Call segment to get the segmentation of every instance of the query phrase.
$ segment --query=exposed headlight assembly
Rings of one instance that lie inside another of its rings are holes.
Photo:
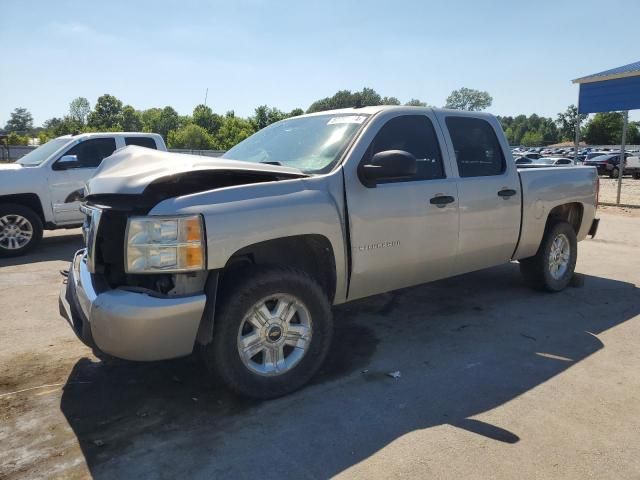
[[[128,273],[156,273],[200,271],[205,269],[205,243],[202,217],[198,215],[190,216],[160,217],[130,217],[127,224],[126,237],[125,270]]]

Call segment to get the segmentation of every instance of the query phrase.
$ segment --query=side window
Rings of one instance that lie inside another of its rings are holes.
[[[417,160],[417,174],[408,181],[445,178],[442,157],[436,133],[432,123],[425,115],[407,115],[394,118],[388,121],[377,134],[370,147],[367,155],[372,156],[380,152],[388,150],[403,150],[412,154]]]
[[[65,155],[76,155],[78,159],[78,163],[76,168],[94,168],[98,167],[103,159],[109,156],[115,151],[116,147],[115,139],[111,138],[97,138],[84,141],[71,148]]]
[[[134,145],[153,149],[157,149],[157,147],[154,139],[149,137],[125,137],[125,143],[128,147],[128,145]]]
[[[504,155],[495,132],[489,123],[484,120],[476,118],[450,116],[445,119],[453,145],[460,177],[473,177],[499,175],[505,171],[506,165]]]

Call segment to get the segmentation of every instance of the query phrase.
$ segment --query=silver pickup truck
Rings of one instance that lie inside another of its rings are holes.
[[[128,146],[105,160],[87,184],[84,227],[86,248],[76,253],[60,295],[61,312],[83,342],[100,352],[124,359],[147,361],[185,356],[198,349],[210,369],[234,390],[250,397],[268,398],[282,395],[301,387],[318,371],[329,349],[333,329],[331,305],[518,260],[526,284],[552,292],[563,290],[573,277],[578,241],[595,234],[598,179],[593,167],[547,167],[518,171],[497,119],[487,114],[414,107],[367,107],[304,115],[275,123],[235,146],[219,159],[167,153]]]

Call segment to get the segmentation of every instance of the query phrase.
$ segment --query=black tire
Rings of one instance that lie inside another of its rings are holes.
[[[535,256],[525,259],[520,260],[520,269],[526,284],[532,288],[539,290],[544,290],[550,292],[559,292],[568,286],[572,279],[574,273],[577,257],[577,243],[575,231],[569,223],[560,220],[550,223],[547,227],[540,246]],[[563,235],[568,239],[570,251],[567,268],[560,278],[554,278],[551,272],[549,259],[553,242],[559,235]]]
[[[639,180],[640,178],[640,172],[634,172],[633,175],[633,179]]]
[[[24,218],[29,222],[32,232],[31,238],[26,244],[19,248],[11,249],[0,240],[0,257],[14,257],[22,255],[30,251],[41,241],[43,233],[43,225],[40,217],[30,208],[22,205],[9,203],[0,205],[0,219],[7,216],[19,215]],[[0,235],[4,229],[0,226]]]
[[[204,350],[205,363],[208,369],[234,391],[244,396],[261,399],[275,398],[295,391],[309,381],[322,365],[329,350],[333,329],[331,306],[326,294],[317,282],[304,272],[289,268],[273,266],[253,266],[241,268],[225,279],[220,293],[221,297],[215,318],[213,340]],[[273,294],[285,294],[294,296],[303,303],[309,313],[311,320],[312,334],[304,356],[286,372],[273,376],[264,376],[249,369],[241,359],[238,349],[238,337],[241,326],[250,308],[261,300]]]
[[[614,167],[609,174],[610,178],[614,178],[614,179],[618,178],[619,174],[619,171],[618,167]]]

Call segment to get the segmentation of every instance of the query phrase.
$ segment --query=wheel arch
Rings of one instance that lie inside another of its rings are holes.
[[[560,205],[558,205],[549,211],[546,222],[545,229],[557,221],[565,221],[572,226],[577,236],[579,234],[582,223],[582,220],[584,212],[584,205],[579,202],[571,202]]]
[[[17,204],[32,209],[39,217],[44,225],[46,221],[42,204],[38,195],[34,193],[26,193],[22,194],[18,194],[0,195],[0,204]]]
[[[332,244],[326,236],[319,234],[303,234],[267,240],[248,245],[240,248],[230,256],[223,268],[210,271],[205,287],[205,292],[207,296],[207,303],[197,336],[197,344],[206,345],[212,341],[215,318],[215,312],[220,294],[226,280],[232,277],[239,269],[249,267],[253,265],[270,265],[294,268],[305,272],[319,284],[327,296],[329,303],[333,302],[336,294],[337,280],[336,262]]]

